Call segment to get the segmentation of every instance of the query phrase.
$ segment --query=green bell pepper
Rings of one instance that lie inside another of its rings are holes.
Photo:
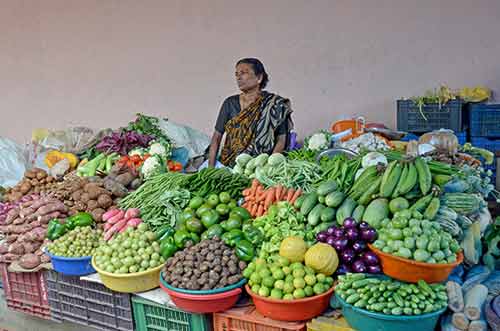
[[[221,223],[220,223],[224,230],[226,231],[230,231],[234,229],[241,229],[242,225],[241,219],[236,217],[231,217],[230,215],[229,219]]]
[[[178,249],[176,245],[172,236],[163,239],[160,244],[160,253],[163,258],[167,259],[175,254]]]
[[[238,229],[234,229],[230,231],[225,233],[221,236],[221,238],[225,244],[231,247],[233,247],[240,241],[246,238],[245,237],[244,233],[240,230]]]
[[[168,237],[172,237],[175,232],[175,229],[169,225],[165,225],[161,227],[155,232],[156,238],[156,240],[161,241],[159,242],[163,241],[163,239]]]
[[[60,220],[55,218],[51,220],[50,220],[48,225],[47,232],[47,238],[52,241],[57,239],[59,238],[66,233],[68,229],[67,228],[65,224]]]
[[[174,240],[175,244],[178,248],[183,249],[185,246],[186,242],[192,240],[191,234],[188,232],[184,230],[179,230],[175,232],[174,236]]]
[[[241,240],[236,244],[235,251],[236,254],[239,259],[246,262],[250,262],[254,257],[255,255],[255,251],[253,245],[249,242],[245,240]]]
[[[94,224],[94,221],[91,214],[89,213],[84,212],[80,212],[66,219],[66,226],[68,230],[72,230],[76,227],[79,227],[90,226]]]
[[[254,245],[259,245],[263,242],[264,238],[264,237],[262,233],[259,229],[254,226],[250,224],[245,224],[243,227],[244,238],[249,242]]]

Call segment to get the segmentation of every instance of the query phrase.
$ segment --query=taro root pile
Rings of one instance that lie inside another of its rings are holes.
[[[163,276],[166,282],[174,287],[191,290],[210,290],[225,287],[237,283],[243,278],[242,274],[242,270],[246,268],[246,263],[238,259],[233,249],[225,245],[220,238],[216,237],[209,240],[204,240],[194,246],[190,241],[186,245],[186,249],[179,251],[173,256],[168,259],[163,270]]]
[[[49,221],[54,218],[67,218],[68,208],[59,200],[49,197],[44,197],[24,202],[8,212],[4,223],[0,227],[0,232],[5,235],[5,240],[0,246],[0,263],[11,263],[15,261],[19,261],[19,265],[26,269],[32,269],[36,267],[41,263],[48,262],[48,257],[44,255],[40,248],[44,242]]]

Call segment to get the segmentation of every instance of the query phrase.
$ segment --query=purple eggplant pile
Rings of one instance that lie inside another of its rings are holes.
[[[379,258],[368,248],[367,243],[373,243],[377,238],[377,233],[375,229],[371,227],[368,223],[364,222],[357,223],[355,219],[348,217],[344,221],[342,226],[338,227],[333,225],[326,230],[318,233],[316,237],[318,242],[326,243],[335,248],[339,256],[340,262],[339,268],[337,269],[336,274],[344,274],[348,272],[377,274],[382,272]]]

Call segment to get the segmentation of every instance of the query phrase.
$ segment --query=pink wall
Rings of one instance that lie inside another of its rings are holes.
[[[332,121],[346,115],[363,114],[370,119],[395,125],[395,98],[422,93],[426,89],[444,83],[456,88],[466,84],[485,84],[496,90],[500,90],[500,0],[341,0],[337,1],[261,0],[246,1],[224,0],[196,1],[190,0],[148,1],[124,0],[3,0],[0,5],[0,135],[26,142],[35,127],[63,128],[68,125],[115,126],[126,124],[136,111],[159,115],[211,132],[219,106],[225,97],[237,92],[233,76],[235,60],[252,55],[262,59],[271,75],[270,90],[292,98],[299,134],[306,134],[319,127],[328,127]]]

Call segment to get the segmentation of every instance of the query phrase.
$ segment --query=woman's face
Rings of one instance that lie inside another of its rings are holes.
[[[262,77],[256,75],[251,65],[246,63],[241,63],[236,66],[235,76],[239,89],[244,92],[252,90],[259,87]]]

